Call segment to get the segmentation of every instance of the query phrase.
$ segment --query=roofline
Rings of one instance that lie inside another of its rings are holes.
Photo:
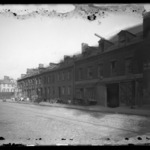
[[[39,74],[39,76],[43,74],[44,74],[55,71],[68,68],[73,67],[74,64],[70,64],[72,65],[64,66],[63,66],[59,68],[54,68],[51,70],[47,70],[47,71],[36,74],[22,78],[17,80],[18,81],[16,82],[21,81],[25,79],[31,78],[35,76],[38,76]]]
[[[126,30],[122,30],[116,35],[118,35],[122,32],[126,32],[134,36],[135,38],[136,36],[136,34],[134,34]]]

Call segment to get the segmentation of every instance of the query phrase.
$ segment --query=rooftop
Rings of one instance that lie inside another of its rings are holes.
[[[88,46],[86,47],[84,51],[79,54],[78,54],[71,56],[64,56],[64,59],[59,62],[58,64],[52,63],[51,62],[49,66],[39,69],[41,68],[38,68],[34,69],[34,71],[27,74],[25,74],[25,76],[19,79],[19,80],[33,76],[38,75],[42,73],[42,74],[47,72],[54,71],[59,69],[63,69],[69,67],[73,65],[74,61],[76,61],[88,58],[89,57],[94,56],[98,54],[101,54],[106,53],[110,51],[117,50],[119,48],[130,45],[137,43],[143,40],[143,32],[141,30],[141,25],[139,25],[134,28],[133,29],[134,33],[130,32],[132,31],[132,28],[128,30],[122,30],[117,33],[114,37],[109,40],[107,40],[103,38],[101,39],[109,43],[111,44],[103,51],[102,52],[100,47]],[[126,45],[119,45],[118,42],[118,35],[122,33],[125,32],[133,36],[133,39],[125,44]],[[136,31],[135,29],[136,27]]]

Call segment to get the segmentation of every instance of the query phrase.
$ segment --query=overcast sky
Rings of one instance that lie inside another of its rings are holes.
[[[96,33],[107,38],[118,32],[123,29],[137,25],[142,23],[142,12],[144,8],[148,10],[149,9],[148,4],[146,7],[140,6],[134,6],[133,8],[128,6],[109,7],[107,8],[111,8],[106,10],[107,6],[95,5],[91,6],[83,5],[82,7],[79,5],[34,5],[30,6],[22,5],[4,5],[0,7],[0,80],[5,75],[9,76],[15,79],[19,78],[22,74],[26,73],[27,68],[37,68],[40,62],[46,66],[51,62],[57,63],[65,55],[72,55],[76,53],[81,52],[81,43],[87,43],[92,46],[97,45],[99,38],[93,35]],[[94,14],[96,18],[93,21],[92,17]],[[133,9],[139,10],[133,13]]]

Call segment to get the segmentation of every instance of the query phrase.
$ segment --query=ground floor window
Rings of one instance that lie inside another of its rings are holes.
[[[62,95],[65,95],[65,87],[63,85],[62,90]]]
[[[68,86],[67,89],[67,94],[70,95],[71,93],[71,86]]]
[[[93,88],[88,88],[86,89],[87,93],[86,91],[87,98],[93,100],[91,99],[95,99],[96,95],[95,97],[95,89]]]

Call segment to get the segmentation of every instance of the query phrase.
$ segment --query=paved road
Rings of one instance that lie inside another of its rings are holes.
[[[53,107],[35,105],[27,104],[23,104],[4,102],[0,102],[0,145],[8,143],[20,143],[28,145],[52,145],[56,144],[87,145],[91,144],[95,145],[114,144],[141,143],[150,143],[150,118],[141,116],[129,115],[100,113],[96,112],[83,111],[72,109]],[[5,140],[1,140],[3,136]]]

